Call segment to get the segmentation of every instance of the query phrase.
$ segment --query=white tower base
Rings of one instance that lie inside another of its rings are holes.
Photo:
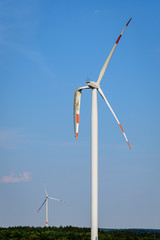
[[[95,88],[96,89],[92,89],[92,102],[91,121],[91,240],[98,240],[98,122],[97,103],[97,89]]]

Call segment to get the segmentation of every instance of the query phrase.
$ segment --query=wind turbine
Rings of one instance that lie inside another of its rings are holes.
[[[55,200],[60,202],[64,202],[65,201],[56,198],[50,197],[48,195],[46,189],[46,188],[44,185],[46,195],[45,198],[44,202],[42,204],[38,210],[38,212],[37,210],[38,213],[46,202],[46,227],[48,227],[48,199],[50,199]]]
[[[131,148],[129,142],[123,129],[117,117],[109,103],[106,98],[101,88],[100,89],[100,84],[107,68],[108,64],[117,45],[123,33],[130,22],[132,18],[127,22],[127,23],[115,43],[111,51],[102,68],[98,78],[97,82],[91,81],[87,81],[87,86],[81,87],[80,87],[75,91],[74,98],[74,131],[76,139],[78,139],[79,125],[80,106],[82,90],[89,89],[93,90],[92,91],[92,97],[91,118],[91,240],[98,240],[98,123],[97,102],[97,90],[108,106],[113,115],[122,131],[122,132],[129,147],[131,151]]]

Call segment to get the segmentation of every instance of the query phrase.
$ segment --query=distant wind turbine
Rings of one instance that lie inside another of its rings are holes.
[[[44,187],[45,191],[46,194],[45,199],[41,206],[40,207],[37,212],[39,212],[45,203],[46,203],[46,227],[48,227],[48,199],[50,199],[55,200],[60,202],[64,202],[65,201],[56,198],[50,197],[48,196],[45,185]]]
[[[97,82],[91,81],[87,81],[87,86],[82,87],[78,88],[75,92],[74,99],[74,131],[76,139],[78,139],[79,124],[80,106],[82,90],[87,89],[92,89],[92,98],[91,119],[91,240],[98,240],[98,123],[97,102],[97,90],[108,106],[113,115],[122,131],[122,132],[129,147],[131,151],[131,148],[129,142],[123,129],[118,119],[106,98],[100,87],[101,82],[108,65],[108,64],[117,45],[123,33],[130,22],[132,18],[127,22],[127,23],[123,30],[116,41],[111,51],[102,68],[98,78]]]

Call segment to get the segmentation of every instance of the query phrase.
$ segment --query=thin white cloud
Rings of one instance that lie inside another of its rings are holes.
[[[94,12],[95,16],[96,15],[100,14],[100,10],[98,9],[97,8]]]
[[[9,176],[5,176],[1,178],[3,179],[0,179],[0,182],[3,183],[16,183],[23,182],[27,182],[31,180],[31,173],[27,172],[24,172],[18,176],[15,175],[15,173],[11,173]]]
[[[51,68],[48,65],[47,61],[41,52],[32,49],[26,45],[24,45],[24,40],[22,44],[22,39],[28,38],[28,34],[29,36],[34,38],[38,23],[38,16],[36,19],[35,14],[39,14],[36,10],[39,4],[37,1],[30,1],[26,2],[22,1],[16,5],[15,2],[9,0],[9,1],[5,0],[2,4],[0,0],[0,16],[1,20],[0,25],[0,45],[4,45],[9,48],[13,49],[25,57],[26,57],[35,64],[38,65],[39,69],[42,71],[51,78],[55,80],[55,75]],[[5,20],[10,18],[10,21]],[[22,35],[22,31],[23,33],[23,38]]]
[[[43,146],[45,145],[57,147],[72,147],[76,144],[74,140],[72,141],[52,141],[44,140],[43,137],[40,137],[36,135],[27,133],[25,132],[20,129],[11,129],[1,130],[0,128],[0,149],[11,150],[15,150],[19,148],[20,146],[28,144],[35,145],[33,144],[43,145]]]
[[[25,55],[32,61],[36,64],[40,66],[43,71],[50,77],[53,79],[55,79],[55,75],[52,70],[48,67],[41,53],[37,51],[33,50],[28,50],[23,47],[19,45],[18,47],[20,50],[19,52],[23,53]]]
[[[6,40],[5,41],[2,37],[1,31],[2,33],[1,28],[3,28],[3,26],[0,26],[0,43],[5,45],[13,49],[18,52],[22,55],[27,58],[31,61],[38,66],[40,66],[40,69],[51,78],[54,79],[55,79],[55,75],[53,71],[49,68],[41,52],[29,49],[25,46],[21,45],[23,44],[13,42]]]
[[[22,133],[22,131],[18,130],[9,129],[7,130],[0,130],[0,148],[5,149],[16,149],[18,145],[28,142],[29,142],[31,136],[28,134]]]

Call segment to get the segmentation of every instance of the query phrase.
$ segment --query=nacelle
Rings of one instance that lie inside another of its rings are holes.
[[[99,84],[96,82],[92,81],[88,81],[86,82],[87,84],[90,88],[94,88],[98,89],[99,88]]]

